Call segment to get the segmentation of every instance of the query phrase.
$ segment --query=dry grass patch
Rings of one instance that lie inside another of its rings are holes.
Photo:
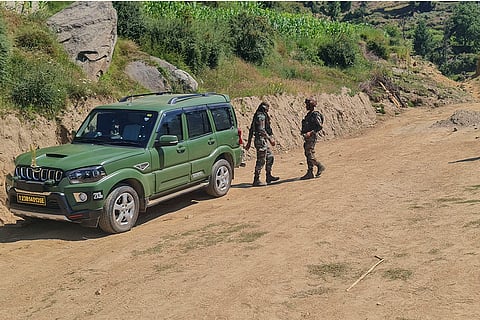
[[[307,266],[308,270],[309,273],[315,276],[323,277],[328,276],[336,277],[340,277],[346,274],[346,273],[349,269],[346,263],[330,263],[330,264],[314,265],[309,265]]]
[[[403,280],[405,281],[409,279],[413,274],[411,270],[399,268],[396,268],[392,269],[384,270],[383,277],[388,279],[391,280]]]

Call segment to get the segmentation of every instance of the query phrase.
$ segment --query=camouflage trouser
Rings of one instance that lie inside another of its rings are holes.
[[[313,170],[314,166],[318,166],[321,163],[317,161],[315,157],[315,153],[316,137],[312,137],[308,139],[305,139],[304,144],[304,151],[306,158],[308,169],[309,171]]]
[[[256,150],[256,156],[255,175],[260,175],[261,170],[264,166],[267,173],[271,172],[274,160],[274,156],[266,139],[262,137],[258,138],[255,138],[254,143]]]

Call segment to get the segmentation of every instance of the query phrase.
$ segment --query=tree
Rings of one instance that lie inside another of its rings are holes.
[[[413,44],[415,52],[423,57],[425,57],[429,55],[432,49],[433,37],[426,25],[425,20],[421,19],[418,23],[414,31]]]
[[[351,1],[342,1],[340,2],[341,12],[343,13],[347,12],[351,10],[351,3],[352,5]]]
[[[475,52],[480,50],[480,8],[477,2],[459,2],[456,6],[452,15],[448,21],[445,32],[445,37],[449,40],[453,42],[453,45],[461,46],[463,52]]]
[[[338,21],[341,13],[341,6],[339,1],[328,1],[325,8],[325,14],[330,17],[332,21]]]
[[[270,25],[267,18],[262,16],[257,16],[251,15],[246,12],[243,12],[231,19],[230,32],[234,53],[245,61],[261,65],[273,46],[273,30]]]
[[[145,33],[146,29],[143,16],[141,10],[141,2],[131,2],[113,1],[113,5],[117,12],[118,20],[117,27],[117,31],[120,36],[133,40],[138,42],[141,36]]]

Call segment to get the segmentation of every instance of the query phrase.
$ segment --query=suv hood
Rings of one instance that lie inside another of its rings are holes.
[[[142,154],[146,151],[142,148],[124,147],[76,143],[44,148],[35,150],[35,159],[36,165],[40,167],[57,168],[65,171],[78,168],[99,165],[103,165],[133,156]],[[32,165],[32,152],[26,152],[16,158],[15,165]]]

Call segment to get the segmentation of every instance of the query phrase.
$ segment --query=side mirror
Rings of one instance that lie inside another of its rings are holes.
[[[168,146],[173,146],[178,144],[178,137],[175,135],[161,135],[155,142],[155,147]]]

